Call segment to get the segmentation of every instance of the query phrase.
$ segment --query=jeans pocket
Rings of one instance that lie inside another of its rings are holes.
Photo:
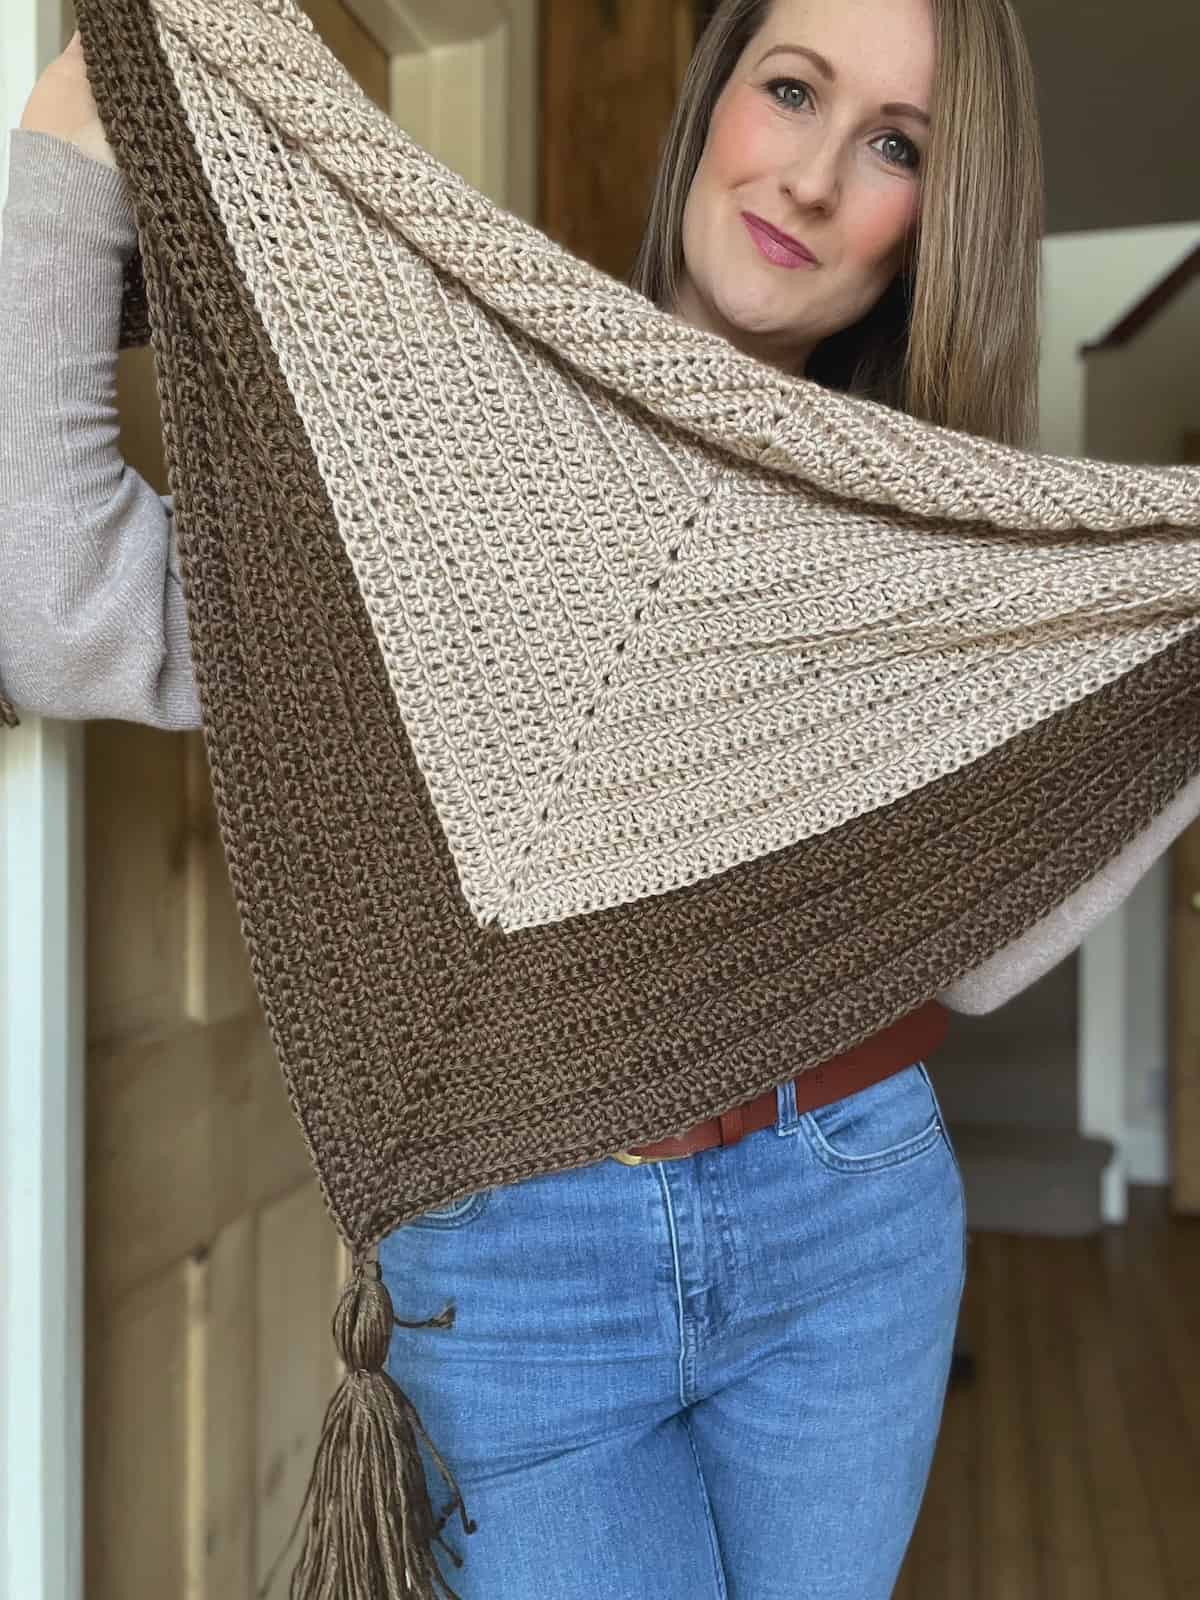
[[[958,1156],[943,1109],[927,1069],[922,1063],[922,1069],[929,1087],[929,1091],[937,1111],[942,1137],[957,1179],[964,1220],[963,1272],[965,1281],[966,1265],[966,1246],[965,1221],[967,1214],[967,1201],[966,1186]]]
[[[493,1192],[490,1187],[459,1197],[443,1206],[429,1209],[410,1219],[405,1226],[443,1228],[461,1227],[482,1215],[487,1207]]]
[[[936,1146],[944,1135],[940,1111],[924,1062],[919,1061],[841,1099],[802,1113],[798,1122],[815,1157],[828,1169],[843,1173],[862,1174],[905,1164]]]

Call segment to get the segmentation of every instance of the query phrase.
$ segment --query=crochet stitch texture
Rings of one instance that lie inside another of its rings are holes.
[[[957,769],[1116,678],[1193,629],[1200,600],[1200,544],[1152,528],[1197,520],[1196,473],[1032,460],[782,376],[660,312],[488,202],[409,140],[285,8],[258,15],[255,48],[247,51],[242,7],[167,0],[157,6],[168,58],[221,219],[308,436],[466,899],[479,920],[514,930],[668,891],[841,825]]]
[[[670,316],[493,204],[420,148],[364,95],[291,0],[85,0],[79,20],[99,109],[138,210],[140,249],[128,276],[122,343],[154,339],[170,477],[218,815],[259,992],[335,1221],[357,1249],[431,1205],[678,1131],[858,1043],[916,1008],[1038,920],[1096,871],[1199,770],[1200,472],[1039,456],[952,431],[784,375]]]
[[[364,1260],[381,1237],[429,1207],[680,1132],[880,1033],[1017,937],[1106,864],[1200,769],[1200,471],[1038,457],[791,379],[668,315],[493,204],[420,148],[363,95],[291,0],[76,0],[89,74],[106,131],[137,206],[140,250],[128,277],[122,343],[153,340],[197,680],[217,812],[257,990],[328,1206],[358,1265],[338,1326],[350,1387],[331,1408],[297,1594],[433,1596],[432,1516],[413,1476],[412,1420],[381,1372],[391,1314]],[[395,1517],[346,1506],[367,1460]]]

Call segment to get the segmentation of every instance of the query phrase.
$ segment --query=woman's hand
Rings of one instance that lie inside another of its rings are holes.
[[[86,73],[80,38],[77,30],[60,56],[48,65],[37,81],[26,105],[20,124],[22,129],[52,134],[73,143],[86,155],[115,169],[117,164],[102,128]]]

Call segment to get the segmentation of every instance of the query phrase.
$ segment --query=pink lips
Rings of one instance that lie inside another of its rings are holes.
[[[748,231],[762,255],[773,264],[792,269],[816,265],[816,258],[802,245],[753,214],[742,212],[742,217]]]

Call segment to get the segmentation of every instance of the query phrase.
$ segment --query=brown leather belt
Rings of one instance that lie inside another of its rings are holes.
[[[933,999],[848,1052],[795,1076],[796,1108],[799,1113],[827,1104],[867,1087],[928,1056],[943,1042],[949,1023],[949,1012]],[[690,1128],[681,1135],[613,1154],[612,1159],[629,1166],[684,1157],[706,1148],[731,1145],[747,1134],[775,1124],[777,1116],[777,1095],[774,1087],[753,1099]]]

